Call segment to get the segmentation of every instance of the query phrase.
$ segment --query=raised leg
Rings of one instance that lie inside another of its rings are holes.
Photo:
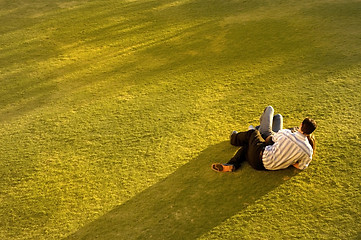
[[[262,137],[259,131],[256,131],[251,134],[249,140],[247,152],[246,159],[248,162],[254,169],[259,170],[263,170],[265,169],[262,161],[262,157],[261,155],[263,152],[263,150],[266,145],[265,141]]]
[[[251,134],[255,131],[256,131],[255,129],[251,129],[245,132],[235,132],[235,131],[231,134],[230,139],[231,144],[235,146],[243,146],[248,144],[249,138]]]
[[[233,138],[236,146],[241,146],[241,147],[234,156],[229,160],[228,164],[234,164],[235,170],[239,168],[242,162],[248,161],[251,166],[256,169],[260,170],[264,169],[261,156],[260,155],[265,146],[265,141],[258,130],[253,130],[253,129],[246,132],[241,132],[234,135]]]
[[[260,118],[260,125],[258,129],[264,139],[270,135],[272,134],[272,128],[273,122],[274,110],[272,106],[267,106],[264,111]]]
[[[283,118],[281,114],[278,114],[274,116],[273,119],[272,131],[274,132],[278,132],[279,130],[283,129]]]

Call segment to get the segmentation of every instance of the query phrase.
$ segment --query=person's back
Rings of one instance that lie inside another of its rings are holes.
[[[280,131],[271,137],[274,143],[274,144],[265,147],[262,158],[265,168],[269,170],[275,170],[287,168],[288,166],[293,165],[298,168],[302,170],[307,168],[312,159],[313,152],[314,142],[310,142],[309,137],[316,128],[316,124],[314,120],[306,118],[302,123],[298,131],[294,132],[290,130],[286,129]]]
[[[263,159],[264,167],[269,170],[277,170],[286,168],[299,162],[299,169],[304,169],[308,166],[312,159],[313,150],[311,145],[310,145],[306,136],[298,131],[293,133],[289,129],[281,130],[272,137],[274,144],[266,146],[263,155]]]

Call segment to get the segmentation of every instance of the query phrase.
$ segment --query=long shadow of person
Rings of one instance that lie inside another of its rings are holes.
[[[181,167],[168,177],[144,191],[91,223],[85,226],[66,239],[193,239],[202,235],[256,201],[258,199],[298,173],[297,169],[291,168],[280,171],[255,171],[245,162],[239,171],[231,173],[217,173],[211,170],[210,166],[213,161],[226,162],[237,149],[225,141],[209,147],[200,153],[198,157]]]

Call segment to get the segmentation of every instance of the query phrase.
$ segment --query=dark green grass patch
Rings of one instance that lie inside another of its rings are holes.
[[[361,58],[360,1],[205,1],[191,0],[169,1],[24,1],[0,1],[0,204],[0,239],[118,238],[123,239],[252,239],[329,238],[352,239],[360,236],[360,180]],[[305,116],[314,117],[319,125],[316,135],[318,141],[316,155],[309,169],[299,173],[291,169],[273,172],[257,172],[245,164],[238,173],[218,174],[210,170],[211,162],[226,162],[236,150],[226,143],[231,130],[246,130],[248,125],[257,123],[260,114],[268,104],[284,116],[285,127],[297,126]]]
[[[201,152],[199,156],[183,166],[163,180],[149,188],[141,193],[82,229],[69,239],[89,238],[100,237],[104,239],[129,238],[137,238],[142,239],[150,237],[156,239],[181,239],[185,236],[190,239],[194,239],[250,205],[254,204],[255,200],[266,194],[284,182],[297,174],[297,169],[288,169],[279,173],[273,172],[260,172],[254,171],[247,165],[239,172],[226,175],[218,174],[210,170],[209,159],[217,159],[224,160],[234,152],[235,148],[230,146],[230,142],[226,141],[209,147]]]

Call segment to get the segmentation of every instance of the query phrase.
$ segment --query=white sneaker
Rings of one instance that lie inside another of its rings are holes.
[[[256,128],[252,125],[251,124],[248,128],[248,130],[254,129]]]

